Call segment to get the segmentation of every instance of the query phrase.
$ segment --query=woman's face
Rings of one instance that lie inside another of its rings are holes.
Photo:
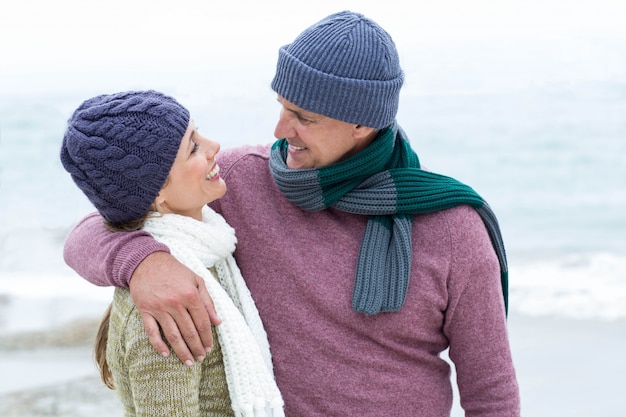
[[[167,180],[157,197],[157,204],[161,210],[167,213],[172,213],[189,216],[198,220],[202,219],[201,211],[206,204],[222,197],[227,189],[226,184],[219,174],[219,167],[216,162],[215,158],[220,149],[219,143],[202,136],[195,127],[191,120],[189,126],[184,136]]]

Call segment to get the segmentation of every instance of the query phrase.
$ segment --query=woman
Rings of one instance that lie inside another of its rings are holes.
[[[155,353],[144,330],[142,321],[127,289],[116,288],[113,301],[101,323],[96,343],[96,358],[103,381],[111,388],[115,388],[128,416],[283,416],[283,401],[274,379],[267,337],[253,301],[232,256],[236,243],[235,231],[206,204],[223,196],[227,189],[215,160],[221,145],[202,136],[190,119],[188,111],[172,98],[155,91],[132,91],[94,97],[82,103],[70,118],[61,149],[61,161],[77,185],[91,201],[105,220],[106,226],[115,231],[144,230],[169,247],[172,255],[204,279],[223,323],[214,330],[215,345],[202,361],[184,366],[172,355]]]

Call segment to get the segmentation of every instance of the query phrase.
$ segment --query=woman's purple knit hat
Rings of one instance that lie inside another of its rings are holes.
[[[387,127],[395,120],[399,103],[399,94],[404,78],[396,48],[391,36],[375,22],[358,13],[343,11],[329,16],[303,31],[291,44],[280,47],[276,73],[271,85],[272,89],[287,100],[306,110],[350,123],[377,128]]]
[[[172,98],[155,91],[130,91],[93,97],[83,102],[69,119],[61,149],[61,162],[74,181],[105,219],[115,223],[133,220],[143,216],[149,209],[166,180],[190,121],[189,111]]]

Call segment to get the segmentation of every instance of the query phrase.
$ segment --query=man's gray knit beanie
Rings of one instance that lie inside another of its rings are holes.
[[[115,223],[138,219],[147,212],[167,179],[190,120],[189,112],[172,98],[155,91],[131,91],[93,97],[83,102],[69,119],[61,149],[61,162],[74,181],[106,220]]]
[[[350,123],[377,128],[387,127],[395,120],[399,102],[399,94],[404,78],[395,44],[389,34],[376,23],[360,14],[348,11],[342,11],[329,16],[305,30],[291,44],[280,47],[276,73],[271,85],[274,91],[287,100],[306,110]]]

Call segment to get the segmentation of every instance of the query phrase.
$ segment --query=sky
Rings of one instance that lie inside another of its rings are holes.
[[[169,1],[163,0],[21,0],[3,1],[0,7],[0,93],[77,88],[81,83],[93,83],[94,77],[104,84],[122,70],[140,72],[142,77],[159,77],[159,73],[183,71],[194,72],[215,69],[247,70],[250,83],[256,82],[255,76],[268,78],[276,59],[278,47],[290,41],[306,27],[333,12],[345,9],[361,12],[377,21],[393,36],[401,55],[417,48],[430,53],[429,58],[445,61],[445,52],[433,58],[433,51],[458,51],[468,44],[489,43],[494,48],[489,59],[495,59],[498,47],[512,49],[525,45],[553,44],[567,40],[573,46],[578,38],[581,46],[559,54],[561,60],[594,59],[598,45],[589,45],[595,39],[626,38],[626,26],[622,23],[626,12],[626,0],[465,0],[461,1],[441,0],[386,0],[319,0],[306,2],[291,0],[236,0],[230,1],[188,0]],[[519,56],[539,62],[553,55],[550,51],[526,46]],[[412,64],[428,68],[428,62],[413,63],[405,57],[409,72]],[[250,70],[259,69],[254,76]]]

